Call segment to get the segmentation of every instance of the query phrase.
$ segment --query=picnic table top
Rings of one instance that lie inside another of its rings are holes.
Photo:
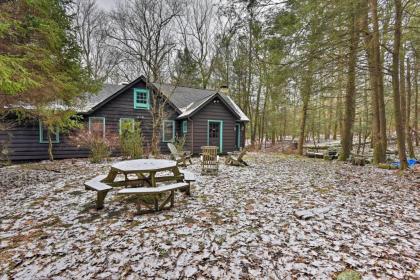
[[[142,172],[159,171],[168,170],[173,168],[177,166],[176,161],[160,159],[139,159],[133,160],[122,161],[112,165],[112,168],[118,170],[122,172]]]

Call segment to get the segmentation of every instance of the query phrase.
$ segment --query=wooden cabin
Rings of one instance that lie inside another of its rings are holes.
[[[152,134],[152,107],[155,101],[166,107],[165,111],[161,134],[160,145],[161,152],[168,153],[167,142],[174,142],[176,137],[185,136],[185,150],[191,151],[196,154],[200,152],[201,146],[208,145],[218,146],[220,154],[238,150],[245,145],[245,126],[249,119],[230,97],[218,91],[198,89],[153,83],[147,83],[143,75],[135,80],[125,85],[115,85],[105,84],[97,94],[90,94],[77,111],[83,120],[84,126],[93,132],[101,134],[105,137],[112,135],[118,135],[121,125],[126,122],[140,121],[145,146],[150,145]],[[23,161],[48,159],[48,142],[46,136],[46,130],[40,121],[28,121],[15,126],[9,130],[0,132],[0,142],[8,142],[9,159],[13,161]],[[56,159],[87,157],[90,152],[85,148],[79,147],[70,141],[69,133],[65,134],[57,132],[53,139],[53,154]]]

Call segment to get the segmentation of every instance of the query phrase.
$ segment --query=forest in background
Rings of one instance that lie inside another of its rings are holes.
[[[288,136],[299,141],[298,151],[302,154],[304,142],[309,139],[314,142],[340,138],[342,147],[341,159],[347,159],[351,152],[354,139],[364,143],[371,139],[374,150],[374,162],[386,161],[387,139],[397,138],[400,160],[404,161],[405,150],[414,158],[413,145],[418,145],[418,85],[420,25],[419,3],[415,1],[385,1],[369,0],[333,1],[327,0],[305,1],[238,1],[231,3],[210,1],[158,1],[136,0],[122,3],[113,11],[106,13],[96,8],[94,1],[83,2],[78,6],[79,40],[82,44],[85,61],[93,74],[112,82],[132,79],[139,73],[145,73],[152,81],[161,80],[185,86],[216,89],[221,86],[227,86],[231,95],[251,119],[248,131],[251,145],[260,146],[264,140],[274,143]],[[92,47],[104,53],[92,53],[89,49],[92,38],[95,46],[102,44],[107,47]],[[105,64],[96,62],[104,58],[111,58]]]
[[[230,95],[250,118],[247,135],[252,146],[259,148],[266,142],[273,144],[286,138],[298,141],[298,152],[302,155],[305,142],[317,143],[331,138],[341,141],[341,159],[348,159],[355,143],[369,142],[373,149],[373,160],[377,163],[385,162],[389,142],[396,140],[401,167],[405,169],[406,155],[414,157],[414,148],[419,142],[418,114],[420,25],[420,2],[413,0],[289,0],[284,1],[254,0],[221,1],[209,0],[137,0],[119,1],[115,10],[102,11],[94,0],[62,1],[42,0],[32,2],[22,1],[22,11],[34,12],[33,3],[39,2],[39,8],[48,3],[67,12],[65,17],[58,8],[55,14],[35,14],[41,17],[67,18],[58,28],[66,34],[60,33],[52,39],[66,38],[61,45],[54,42],[41,46],[45,49],[69,50],[68,42],[78,44],[79,50],[72,52],[65,52],[71,62],[77,61],[83,71],[64,73],[60,77],[76,76],[84,78],[72,87],[62,85],[66,94],[56,95],[57,86],[49,86],[52,98],[68,101],[83,89],[90,89],[95,82],[120,83],[129,81],[143,74],[151,81],[201,88],[216,89],[227,85]],[[33,87],[44,93],[47,86],[41,82],[16,86],[12,83],[7,89],[5,96],[31,96]],[[0,25],[1,42],[11,40],[6,33],[10,25]],[[2,69],[10,68],[6,50],[0,57]],[[24,21],[24,12],[18,17],[5,12],[0,17]],[[22,69],[23,81],[32,81],[31,73]],[[7,72],[1,71],[2,78],[13,80]],[[47,69],[44,64],[40,68],[49,72],[53,69]],[[43,96],[42,100],[52,100]]]

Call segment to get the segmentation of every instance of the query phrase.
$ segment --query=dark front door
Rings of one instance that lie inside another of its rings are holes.
[[[219,147],[218,152],[221,152],[221,124],[222,123],[218,122],[209,121],[208,128],[208,145],[212,146],[216,146]]]

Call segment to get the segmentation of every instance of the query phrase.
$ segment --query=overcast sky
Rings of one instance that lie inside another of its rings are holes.
[[[119,1],[117,0],[97,0],[97,4],[98,6],[107,10],[110,10],[115,7],[117,2]]]

